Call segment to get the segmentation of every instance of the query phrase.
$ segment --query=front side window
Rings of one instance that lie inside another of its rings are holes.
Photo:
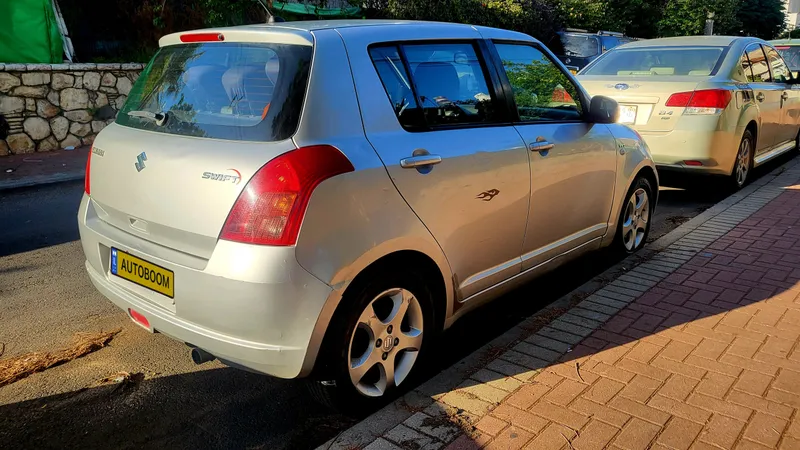
[[[751,44],[746,51],[750,66],[751,73],[748,76],[748,82],[771,82],[772,79],[770,73],[769,65],[763,50],[759,44]]]
[[[771,47],[764,46],[770,66],[774,82],[779,83],[784,83],[791,78],[790,71],[786,64],[777,51]]]
[[[289,139],[296,131],[305,94],[312,54],[312,47],[300,45],[215,42],[211,43],[172,45],[160,49],[134,85],[126,102],[117,117],[117,123],[124,126],[176,135],[247,141],[275,141]]]
[[[398,46],[376,47],[370,49],[371,57],[394,108],[399,121],[406,127],[415,123],[418,109],[422,111],[422,119],[427,126],[434,126],[495,123],[499,121],[496,99],[487,82],[483,65],[472,43],[449,43],[445,44],[402,44]]]
[[[495,44],[497,50],[510,83],[521,121],[526,122],[564,120],[580,120],[582,116],[582,107],[580,103],[580,92],[575,85],[563,71],[549,58],[538,49],[530,45],[512,44]]]

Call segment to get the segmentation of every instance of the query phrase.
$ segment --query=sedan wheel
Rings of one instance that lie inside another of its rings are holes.
[[[732,176],[736,188],[741,188],[748,182],[750,173],[752,168],[753,154],[753,141],[751,132],[746,130],[740,143]]]
[[[417,359],[422,345],[424,321],[422,309],[418,300],[410,291],[400,288],[394,288],[379,294],[361,313],[351,337],[348,357],[350,379],[356,389],[365,396],[374,397],[382,396],[387,390],[399,385],[407,378]]]

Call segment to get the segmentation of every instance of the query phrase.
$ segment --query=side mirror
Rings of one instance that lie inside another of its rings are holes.
[[[598,95],[591,98],[589,113],[589,121],[593,123],[606,124],[616,123],[619,119],[620,111],[618,104],[615,100],[607,97]]]

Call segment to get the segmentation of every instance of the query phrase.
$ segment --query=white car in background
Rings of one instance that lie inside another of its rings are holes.
[[[656,39],[630,43],[614,48],[587,66],[578,76],[581,83],[592,95],[604,95],[617,100],[621,109],[620,122],[627,124],[640,133],[647,143],[659,170],[673,170],[730,176],[734,186],[741,187],[747,183],[753,168],[797,147],[800,127],[800,89],[783,59],[773,46],[760,39],[749,37],[700,36]]]

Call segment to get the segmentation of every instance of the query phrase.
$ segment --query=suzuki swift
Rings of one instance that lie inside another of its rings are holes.
[[[617,103],[601,96],[591,98],[546,48],[531,37],[515,32],[458,24],[374,21],[329,21],[271,24],[186,32],[162,37],[157,54],[139,77],[117,119],[96,138],[87,167],[86,182],[78,218],[87,271],[94,286],[146,330],[163,333],[189,345],[196,363],[217,359],[229,365],[284,378],[309,377],[320,399],[362,407],[386,398],[418,368],[437,335],[469,311],[540,274],[589,251],[610,246],[624,253],[641,249],[647,238],[658,190],[655,167],[640,135],[617,122]]]

